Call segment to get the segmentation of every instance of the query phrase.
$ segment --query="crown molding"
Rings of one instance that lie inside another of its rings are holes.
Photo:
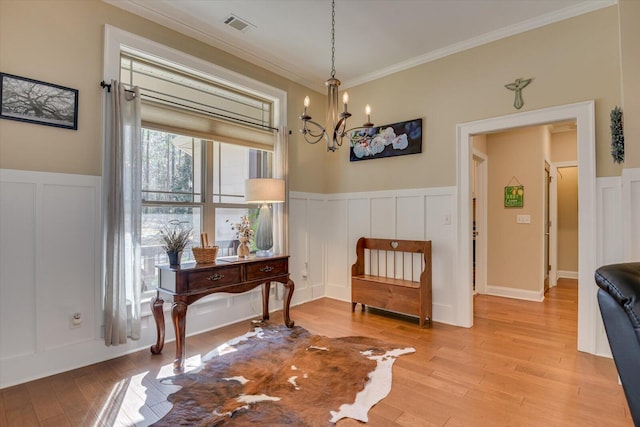
[[[127,11],[161,25],[187,36],[224,51],[232,55],[290,80],[294,82],[318,92],[323,93],[325,89],[324,82],[311,81],[287,68],[280,65],[261,56],[256,52],[238,47],[222,38],[204,32],[184,22],[180,21],[175,17],[166,15],[150,9],[144,5],[139,3],[135,0],[102,0],[103,2]]]
[[[521,33],[604,8],[618,4],[618,0],[596,0],[582,3],[548,14],[481,35],[477,37],[436,50],[370,73],[365,74],[357,78],[346,81],[342,85],[345,89],[362,84],[448,56]]]
[[[342,82],[342,88],[347,89],[362,84],[451,55],[521,33],[607,7],[618,4],[618,0],[594,0],[582,2],[576,5],[545,15],[516,24],[469,39],[462,42],[453,44],[366,74]],[[239,47],[219,36],[208,34],[184,22],[180,21],[173,16],[169,16],[150,9],[136,0],[101,0],[106,3],[137,15],[224,51],[239,58],[322,94],[325,92],[324,81],[313,81],[270,59],[262,56],[259,52]]]

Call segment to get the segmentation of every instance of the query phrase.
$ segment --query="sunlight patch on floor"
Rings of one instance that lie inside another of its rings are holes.
[[[181,387],[162,380],[174,376],[172,362],[161,367],[157,373],[146,371],[124,379],[115,384],[101,408],[93,427],[101,427],[105,425],[128,427],[141,427],[150,425],[166,414],[170,408],[166,408],[165,414],[159,414],[151,411],[152,403],[147,401],[150,396],[157,396],[161,387],[163,394],[167,395],[178,391]],[[185,368],[184,373],[194,372],[200,369],[202,365],[202,356],[198,354],[186,359],[184,364]],[[160,388],[151,385],[150,381],[157,383]]]

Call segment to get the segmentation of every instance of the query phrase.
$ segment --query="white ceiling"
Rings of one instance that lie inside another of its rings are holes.
[[[336,76],[346,88],[466,49],[614,4],[618,0],[336,0],[335,59]],[[324,92],[324,82],[331,74],[331,0],[102,0],[207,43],[320,92]],[[241,32],[223,23],[232,14],[250,23],[249,31]]]

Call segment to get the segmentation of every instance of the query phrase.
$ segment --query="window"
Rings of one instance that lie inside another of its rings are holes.
[[[272,125],[272,103],[254,95],[221,86],[199,74],[189,74],[185,69],[177,69],[126,53],[121,56],[121,81],[141,87],[143,128],[142,137],[142,239],[141,243],[142,271],[142,291],[150,294],[157,286],[157,273],[154,265],[167,262],[158,233],[162,225],[174,219],[193,229],[195,245],[199,245],[199,235],[204,232],[214,237],[222,255],[233,255],[238,244],[230,224],[238,221],[242,215],[257,216],[257,209],[245,203],[244,183],[247,178],[273,178],[273,130],[264,131]],[[192,255],[187,249],[182,256],[182,262],[189,261]]]

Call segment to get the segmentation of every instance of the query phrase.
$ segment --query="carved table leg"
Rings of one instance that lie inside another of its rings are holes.
[[[290,319],[289,308],[290,310],[290,304],[295,287],[295,285],[293,281],[289,279],[284,286],[286,290],[285,295],[283,301],[283,306],[284,322],[287,327],[292,328],[295,322]]]
[[[152,345],[150,349],[152,354],[160,354],[163,349],[165,338],[165,325],[163,309],[163,305],[164,301],[157,294],[156,297],[153,297],[150,302],[153,316],[155,320],[156,327],[157,333],[157,339],[156,344]]]
[[[263,284],[263,292],[262,296],[263,302],[263,320],[265,321],[269,320],[270,316],[269,315],[269,306],[270,288],[271,282],[267,282]]]
[[[172,318],[176,339],[176,357],[173,363],[173,368],[174,372],[180,372],[184,370],[184,363],[186,351],[185,344],[185,332],[186,322],[187,304],[183,302],[174,302],[172,306]]]

